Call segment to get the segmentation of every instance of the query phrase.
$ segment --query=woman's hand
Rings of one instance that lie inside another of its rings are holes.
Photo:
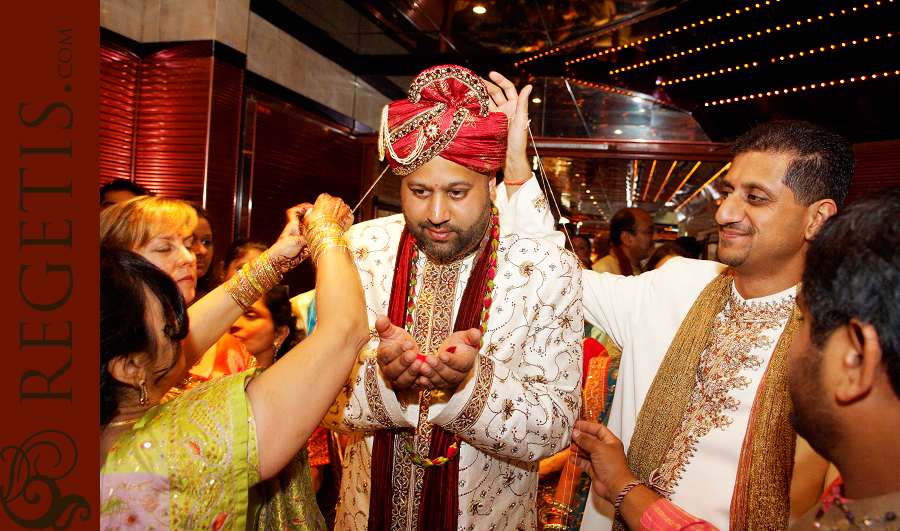
[[[306,212],[302,219],[302,223],[307,228],[315,221],[321,218],[333,218],[342,224],[343,230],[348,230],[353,223],[353,217],[349,207],[339,198],[324,193],[319,195],[315,203],[310,210]]]
[[[269,248],[268,253],[273,260],[277,269],[283,274],[289,271],[309,256],[305,233],[310,224],[316,220],[325,217],[333,218],[342,224],[342,229],[347,230],[352,224],[353,218],[348,207],[340,198],[336,198],[326,194],[320,194],[314,205],[303,203],[286,210],[287,221],[284,229],[276,242]]]
[[[268,250],[268,254],[281,274],[285,273],[291,270],[309,255],[305,233],[300,220],[313,206],[307,203],[303,203],[286,210],[287,222],[281,234],[275,243]]]

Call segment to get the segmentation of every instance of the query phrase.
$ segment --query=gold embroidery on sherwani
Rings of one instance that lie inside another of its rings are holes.
[[[473,394],[469,401],[459,414],[451,421],[444,426],[445,429],[451,432],[459,434],[470,429],[481,415],[484,410],[488,400],[494,375],[494,362],[489,356],[479,356],[477,361],[478,365],[478,374]]]
[[[788,297],[776,302],[757,303],[739,300],[732,294],[723,312],[716,317],[710,348],[702,354],[696,377],[696,385],[692,393],[680,427],[659,470],[663,487],[671,490],[676,486],[696,449],[699,439],[715,428],[724,429],[734,421],[727,412],[736,411],[741,402],[728,394],[734,389],[746,389],[752,382],[748,377],[738,374],[744,369],[756,371],[764,361],[751,352],[756,349],[771,349],[775,339],[763,333],[781,328],[790,316],[794,305],[794,297]]]
[[[462,260],[446,264],[434,263],[426,259],[421,281],[421,289],[416,299],[411,334],[424,355],[436,355],[438,348],[451,333],[456,289],[459,283]],[[394,468],[392,510],[392,530],[399,531],[418,528],[419,504],[422,492],[425,468],[412,464],[410,453],[405,450],[404,442],[400,435],[394,435]],[[427,422],[429,407],[433,396],[432,391],[423,391],[419,397],[419,412],[417,426],[412,441],[416,455],[428,456],[434,426]]]
[[[376,368],[376,361],[370,360],[365,363],[364,381],[370,409],[372,411],[375,421],[386,428],[394,428],[398,427],[391,419],[386,407],[381,399],[378,390],[378,374]]]
[[[537,212],[542,212],[547,208],[548,202],[545,196],[542,194],[532,200],[532,204]]]

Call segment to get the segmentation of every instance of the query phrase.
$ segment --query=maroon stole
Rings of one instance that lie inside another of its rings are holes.
[[[442,466],[426,467],[419,513],[419,530],[456,531],[458,518],[458,466],[459,460],[458,456]],[[391,526],[393,487],[393,459],[395,438],[401,430],[393,429],[376,430],[373,448],[371,477],[372,493],[370,499],[368,527],[370,531],[390,530]],[[491,254],[491,244],[482,245],[482,251],[469,277],[454,326],[454,332],[479,327],[488,281],[487,272]],[[405,329],[407,307],[413,266],[412,259],[416,244],[405,227],[402,233],[396,261],[388,312],[388,316],[394,325]],[[454,434],[434,425],[428,458],[435,459],[440,456],[445,456],[454,439]]]
[[[634,274],[630,259],[628,257],[625,253],[621,246],[614,246],[613,251],[614,255],[618,262],[619,267],[622,275],[626,276],[630,276]]]

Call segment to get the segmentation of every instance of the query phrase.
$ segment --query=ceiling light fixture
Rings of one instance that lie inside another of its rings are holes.
[[[673,30],[662,31],[658,34],[640,39],[632,43],[625,44],[617,47],[608,49],[602,52],[596,53],[566,62],[566,65],[586,59],[620,51],[646,42],[667,36],[683,31],[705,24],[708,20],[701,20],[696,23],[686,24]],[[752,8],[746,7],[742,12],[749,12]],[[740,14],[743,10],[737,9],[734,14]],[[708,22],[713,22],[714,18],[709,16]],[[762,7],[759,3],[754,6],[758,9]],[[721,20],[722,16],[717,16],[716,20]],[[731,16],[730,13],[726,13],[726,17]],[[775,1],[780,3],[780,0]],[[768,1],[766,5],[770,4]]]
[[[653,160],[649,174],[642,197],[642,201],[646,201],[646,197],[649,186],[654,174],[657,161]]]
[[[683,202],[674,209],[677,212],[688,202],[717,178],[724,172],[730,168],[731,162],[728,162],[705,183],[701,186]]]
[[[699,167],[703,161],[698,161],[694,166],[688,173],[684,179],[681,183],[672,194],[666,201],[665,203],[671,202],[675,196],[681,189],[685,185],[687,181],[692,175]]]
[[[473,7],[473,12],[477,14],[481,15],[486,13],[486,8],[480,5],[477,5]]]
[[[674,160],[662,184],[657,192],[656,196],[654,198],[653,202],[656,202],[661,192],[664,188],[672,173],[675,168],[678,161]]]

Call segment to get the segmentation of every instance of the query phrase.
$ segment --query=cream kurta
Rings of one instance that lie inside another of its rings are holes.
[[[451,397],[433,399],[427,414],[428,421],[461,436],[458,492],[446,494],[459,497],[459,529],[533,529],[536,524],[535,502],[538,480],[538,461],[563,449],[569,444],[572,426],[580,408],[583,319],[581,305],[581,271],[576,256],[547,241],[524,233],[512,234],[501,221],[497,271],[481,355],[469,375]],[[375,335],[352,372],[349,384],[323,422],[323,426],[356,435],[345,452],[341,495],[335,528],[351,530],[366,529],[368,518],[373,431],[382,428],[415,428],[419,411],[418,403],[402,404],[381,374],[373,354],[378,339]],[[378,315],[387,314],[397,248],[404,223],[401,215],[356,225],[349,232],[365,292],[370,325]],[[427,257],[419,253],[416,295],[439,284],[442,278],[455,279],[451,297],[444,306],[438,301],[429,317],[435,329],[451,330],[476,254],[466,257],[457,266],[427,267]]]
[[[686,315],[700,293],[726,266],[718,262],[693,260],[678,257],[670,260],[658,270],[630,277],[587,271],[583,271],[583,302],[586,321],[607,332],[623,350],[608,428],[621,439],[627,452],[641,407],[671,342]],[[703,404],[713,407],[715,414],[703,419],[690,419],[693,435],[688,429],[680,433],[679,446],[668,455],[676,466],[670,466],[669,475],[677,476],[671,500],[692,515],[707,520],[723,530],[728,529],[730,507],[741,449],[756,391],[788,317],[782,308],[789,306],[796,290],[792,288],[778,294],[748,301],[763,306],[760,315],[777,306],[775,322],[765,316],[766,326],[753,325],[752,333],[744,334],[747,344],[739,354],[744,357],[740,370],[729,372],[726,379],[712,367],[706,374],[714,376],[705,389],[719,387],[716,401],[707,399]],[[585,531],[604,531],[612,527],[613,506],[591,493],[580,528]],[[544,196],[539,187],[529,182],[518,191],[509,202],[509,210],[503,214],[509,222],[515,224],[529,219],[528,209],[522,207]],[[545,221],[541,227],[530,226],[535,233],[548,237],[553,226]],[[732,330],[732,340],[740,342],[741,333]],[[732,290],[743,307],[748,303]],[[745,312],[754,313],[753,309],[744,307]],[[715,407],[729,401],[721,410]]]
[[[586,319],[607,332],[623,350],[608,428],[622,440],[627,452],[641,407],[665,355],[683,320],[703,288],[726,267],[721,263],[678,258],[670,259],[662,268],[636,277],[626,277],[585,272],[584,302]],[[765,326],[751,325],[742,332],[733,327],[725,327],[730,339],[737,343],[744,341],[745,349],[740,349],[745,359],[738,370],[728,375],[729,383],[721,372],[703,386],[707,390],[719,385],[724,393],[717,401],[707,400],[702,403],[715,412],[702,420],[693,419],[694,435],[683,432],[679,448],[689,450],[676,470],[679,476],[671,501],[691,514],[708,521],[723,531],[729,527],[729,512],[741,449],[756,391],[790,313],[779,310],[768,312],[773,308],[790,308],[795,287],[784,292],[746,302],[733,289],[733,294],[744,314],[757,313]],[[581,529],[594,531],[611,527],[612,506],[592,494],[585,509]],[[707,377],[716,373],[713,369],[703,374],[701,361],[701,373]],[[757,306],[756,313],[749,305]],[[723,409],[716,410],[717,402]]]

